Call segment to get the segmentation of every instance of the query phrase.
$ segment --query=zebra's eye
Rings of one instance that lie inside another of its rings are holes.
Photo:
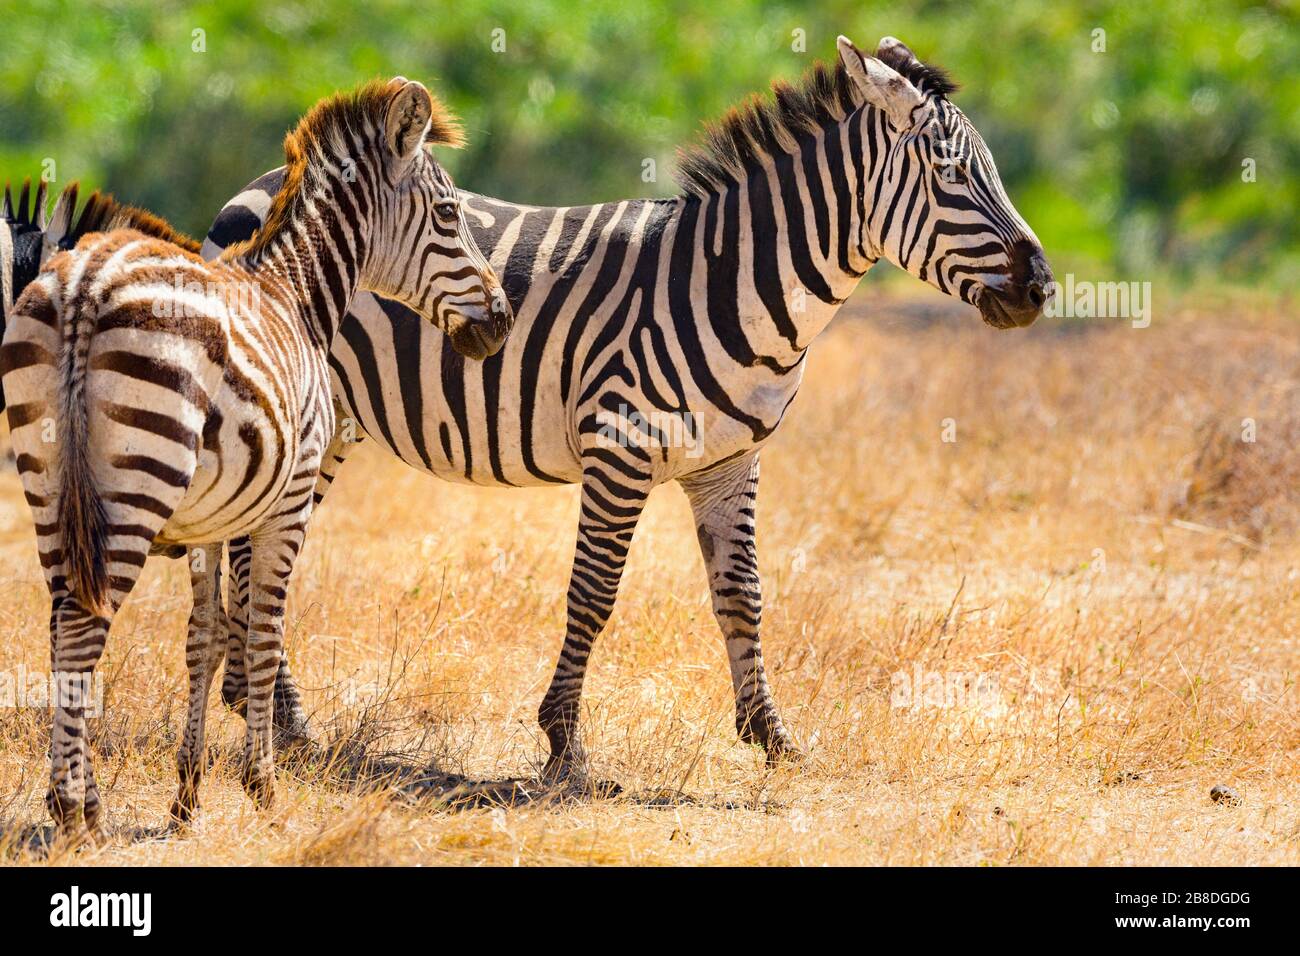
[[[966,171],[960,164],[955,161],[951,161],[944,164],[940,170],[940,178],[944,183],[952,185],[965,185],[968,180]]]
[[[459,202],[455,200],[444,200],[435,203],[435,211],[438,216],[445,220],[451,220],[457,218],[459,207]]]

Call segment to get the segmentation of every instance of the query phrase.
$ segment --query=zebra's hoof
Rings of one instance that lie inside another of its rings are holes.
[[[229,710],[239,716],[246,719],[247,715],[247,685],[237,688],[228,688],[223,685],[221,693],[222,701]]]
[[[322,749],[317,737],[305,723],[286,727],[277,726],[273,728],[273,745],[277,754],[296,755],[299,751],[316,752]]]
[[[563,798],[590,799],[613,799],[624,793],[624,789],[618,782],[592,778],[585,763],[559,761],[552,757],[542,774],[542,781],[554,794]]]
[[[241,782],[245,791],[252,800],[258,812],[265,812],[273,810],[275,793],[274,773],[256,769],[251,766],[246,766],[241,776]]]
[[[87,832],[90,842],[97,848],[102,848],[108,845],[111,840],[111,836],[108,830],[102,823],[96,822],[95,824],[87,826]]]
[[[107,843],[107,835],[102,828],[93,829],[81,822],[76,825],[56,825],[53,834],[55,844],[75,853],[79,853],[88,848],[102,846]]]
[[[770,770],[782,766],[796,766],[803,763],[806,759],[806,753],[789,739],[778,738],[777,742],[766,747],[766,765]]]
[[[169,811],[166,831],[169,836],[186,836],[190,831],[193,815],[193,809],[182,805],[178,802],[173,802]]]

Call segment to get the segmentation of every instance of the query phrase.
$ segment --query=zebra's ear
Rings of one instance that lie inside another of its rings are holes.
[[[925,99],[910,81],[881,60],[863,53],[846,37],[841,34],[836,41],[841,60],[849,76],[868,103],[882,110],[893,127],[900,130],[909,129],[913,124],[913,111],[925,104]]]
[[[919,64],[919,60],[910,48],[900,40],[890,35],[882,38],[877,48],[876,57],[882,61],[898,70],[902,70],[910,65]]]
[[[423,145],[433,108],[432,96],[422,84],[414,81],[406,81],[393,98],[389,107],[386,125],[386,142],[393,153],[399,160],[406,161],[412,158],[417,150]]]
[[[57,252],[61,244],[73,231],[73,218],[77,203],[79,184],[75,180],[63,190],[55,203],[48,228],[44,231],[42,261]]]

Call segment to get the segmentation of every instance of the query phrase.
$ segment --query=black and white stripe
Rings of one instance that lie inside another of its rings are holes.
[[[434,325],[478,356],[497,349],[511,318],[498,304],[497,280],[463,225],[452,181],[425,150],[425,142],[460,141],[453,122],[422,85],[400,79],[369,83],[316,105],[286,140],[287,172],[261,231],[209,263],[187,247],[132,228],[93,233],[51,259],[13,306],[0,355],[17,468],[35,521],[40,557],[51,596],[52,669],[83,688],[102,654],[110,625],[152,552],[189,557],[194,599],[186,650],[190,681],[188,716],[177,759],[179,784],[172,820],[184,825],[195,811],[205,758],[204,727],[208,689],[227,644],[228,626],[220,607],[221,543],[235,536],[249,537],[247,642],[242,652],[249,686],[243,784],[260,807],[270,806],[274,789],[271,732],[272,693],[282,654],[283,615],[290,576],[303,544],[321,464],[336,428],[326,358],[345,309],[360,288],[405,302],[401,323]],[[59,699],[55,709],[48,808],[64,835],[99,834],[101,804],[85,739],[84,698]]]
[[[503,351],[479,366],[461,360],[438,331],[403,320],[403,309],[364,294],[354,300],[328,359],[337,397],[345,414],[367,435],[413,466],[450,481],[511,486],[582,483],[582,496],[563,650],[539,716],[551,746],[550,774],[581,774],[585,761],[577,730],[579,696],[591,648],[610,615],[633,532],[651,488],[677,479],[690,500],[734,679],[737,729],[774,759],[795,749],[768,689],[759,639],[761,603],[754,535],[759,451],[779,426],[800,385],[809,346],[874,262],[882,257],[978,308],[992,326],[1026,325],[1038,315],[1050,275],[1035,235],[1009,203],[981,136],[946,95],[953,89],[940,71],[922,64],[900,42],[887,38],[872,58],[841,37],[839,65],[816,68],[798,88],[777,86],[774,102],[742,108],[708,133],[706,144],[682,157],[687,189],[680,198],[543,209],[462,192],[462,205],[476,239],[500,275],[518,320]],[[256,227],[281,176],[277,170],[254,182],[218,215],[204,249],[211,255]],[[293,732],[306,733],[305,718],[286,665],[282,663],[276,719]],[[222,690],[229,701],[245,693],[235,651]],[[322,470],[321,496],[349,447],[343,443]],[[233,615],[245,599],[237,580],[230,596]]]

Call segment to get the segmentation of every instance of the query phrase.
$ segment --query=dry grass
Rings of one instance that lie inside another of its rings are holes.
[[[451,812],[281,774],[278,811],[260,819],[242,794],[233,767],[243,723],[213,702],[216,768],[205,782],[202,823],[189,838],[141,839],[161,823],[174,786],[173,753],[183,707],[182,635],[189,588],[178,568],[155,558],[115,628],[106,663],[109,715],[99,724],[99,776],[117,839],[74,857],[80,863],[514,864],[518,863],[1273,864],[1300,863],[1300,723],[1296,684],[1300,599],[1296,582],[1297,344],[1293,317],[1263,306],[1202,302],[1141,331],[1115,325],[998,334],[932,299],[873,291],[857,304],[872,321],[841,321],[815,349],[803,395],[764,461],[759,524],[766,593],[765,646],[778,702],[811,757],[802,768],[764,771],[759,753],[736,742],[722,641],[712,618],[684,497],[673,487],[658,491],[639,530],[615,619],[597,649],[587,688],[587,734],[598,772],[638,794],[685,793],[670,807],[615,800]],[[295,581],[290,609],[292,660],[322,723],[361,730],[370,748],[401,750],[444,771],[493,778],[534,774],[543,752],[534,714],[559,649],[576,490],[475,490],[432,481],[369,449],[349,465],[318,520]],[[3,669],[45,667],[47,605],[17,480],[0,474],[0,620]],[[23,846],[44,816],[46,713],[11,709],[0,712],[0,824],[11,862],[43,859]],[[1232,785],[1244,802],[1233,809],[1209,801],[1212,784]],[[929,698],[905,707],[902,680],[920,674]],[[1256,443],[1239,441],[1243,418],[1256,420]],[[954,419],[957,442],[941,442],[944,419]]]

